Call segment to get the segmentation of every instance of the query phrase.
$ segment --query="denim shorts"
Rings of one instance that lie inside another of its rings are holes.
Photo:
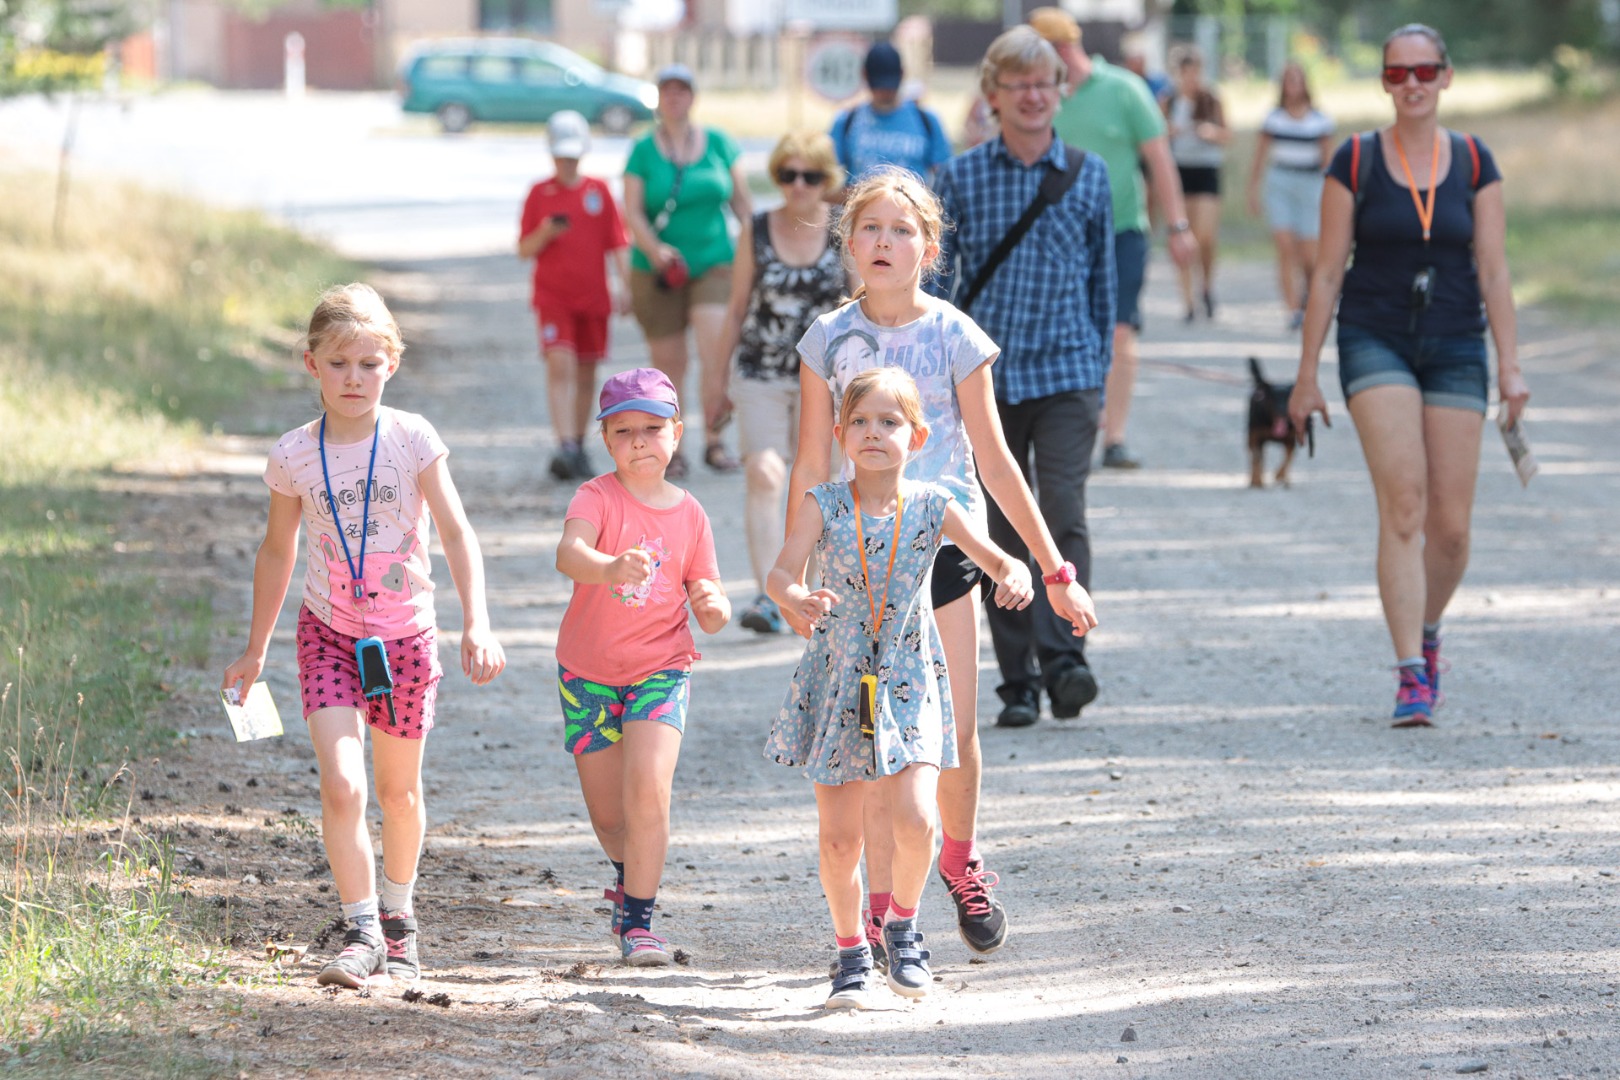
[[[1323,175],[1318,169],[1300,170],[1271,166],[1265,174],[1264,200],[1266,216],[1271,230],[1291,233],[1302,239],[1313,240],[1318,238]]]
[[[1430,336],[1383,331],[1340,322],[1338,328],[1339,378],[1347,402],[1357,392],[1380,385],[1408,386],[1421,391],[1423,405],[1471,410],[1484,415],[1487,411],[1489,377],[1484,334]]]
[[[622,740],[624,724],[632,721],[649,720],[661,722],[683,733],[688,707],[689,673],[681,670],[658,671],[638,682],[623,687],[594,682],[558,664],[558,687],[565,723],[564,749],[572,754],[581,755],[609,748]]]
[[[1147,235],[1139,230],[1124,230],[1115,233],[1115,261],[1117,285],[1116,325],[1127,325],[1140,333],[1143,323],[1139,302],[1144,282],[1149,245]]]

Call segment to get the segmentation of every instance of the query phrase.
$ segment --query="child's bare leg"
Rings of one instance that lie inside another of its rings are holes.
[[[306,719],[319,764],[322,813],[322,833],[326,854],[341,901],[350,905],[376,896],[374,852],[364,816],[368,792],[364,755],[365,725],[361,711],[353,708],[337,707],[317,710]]]
[[[678,759],[682,736],[680,730],[656,720],[639,720],[625,724],[622,749],[624,839],[622,860],[625,866],[624,892],[629,896],[652,898],[657,893],[666,859],[669,837],[671,783]]]
[[[893,826],[889,805],[887,788],[881,784],[870,784],[864,803],[864,833],[868,888],[873,894],[889,894],[893,888],[893,872],[892,863],[894,855]]]
[[[919,903],[934,856],[935,829],[934,818],[939,770],[931,765],[917,763],[909,766],[901,772],[878,782],[887,789],[893,824],[894,851],[893,860],[893,906],[906,910],[915,910]]]
[[[625,860],[624,768],[623,764],[624,746],[622,741],[600,750],[573,756],[589,818],[600,844],[611,862],[622,864]]]
[[[373,732],[372,742],[373,768],[378,800],[383,815],[382,838],[384,875],[387,880],[402,885],[410,884],[415,878],[425,830],[426,817],[422,791],[421,766],[426,738],[407,739]]]
[[[815,784],[819,818],[819,876],[826,896],[836,935],[845,940],[863,935],[861,923],[862,894],[859,870],[862,847],[862,804],[871,785],[861,781],[838,785]]]
[[[597,381],[600,360],[577,361],[573,398],[574,420],[574,436],[582,439],[589,430],[599,407]]]
[[[555,345],[545,349],[544,354],[547,371],[547,387],[551,418],[558,441],[562,443],[579,440],[585,428],[578,421],[577,399],[588,392],[580,385],[580,365],[573,347]]]

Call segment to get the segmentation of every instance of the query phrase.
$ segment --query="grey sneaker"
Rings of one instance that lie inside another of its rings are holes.
[[[410,982],[420,978],[420,967],[417,943],[417,921],[410,915],[384,913],[380,918],[387,955],[386,968],[389,978]]]
[[[569,463],[573,478],[582,480],[594,478],[597,474],[596,467],[582,446],[579,446],[569,456]]]
[[[834,968],[830,993],[824,1004],[825,1009],[865,1009],[869,1005],[868,992],[873,976],[873,953],[867,945],[863,944],[852,948],[841,949]]]
[[[352,929],[345,934],[343,950],[322,968],[317,977],[317,984],[345,986],[358,989],[374,976],[386,977],[388,954],[387,947],[381,938],[373,939],[362,930]]]
[[[932,975],[927,963],[930,953],[920,947],[925,936],[916,929],[915,918],[903,920],[891,919],[884,924],[882,931],[883,940],[888,959],[887,981],[891,990],[904,997],[916,999],[926,996],[932,984]]]
[[[758,594],[744,610],[739,620],[742,627],[763,634],[780,634],[784,628],[784,621],[777,604],[764,594]]]
[[[1127,470],[1140,469],[1141,461],[1130,454],[1123,443],[1117,443],[1105,447],[1102,459],[1102,465],[1107,468]]]
[[[643,929],[631,929],[624,932],[620,940],[623,962],[631,966],[643,967],[654,966],[667,966],[673,961],[667,949],[667,941],[654,935],[650,931]]]

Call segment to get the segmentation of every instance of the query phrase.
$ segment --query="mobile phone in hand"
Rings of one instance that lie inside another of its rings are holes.
[[[567,228],[570,224],[569,215],[560,213],[549,216],[552,225],[562,228]]]

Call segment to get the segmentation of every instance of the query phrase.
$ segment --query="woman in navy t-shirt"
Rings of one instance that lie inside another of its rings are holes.
[[[1480,439],[1489,379],[1484,333],[1488,324],[1496,348],[1501,406],[1516,421],[1530,394],[1519,367],[1514,310],[1504,249],[1505,217],[1500,173],[1484,145],[1441,129],[1436,116],[1440,94],[1453,77],[1441,35],[1427,26],[1412,23],[1395,31],[1384,41],[1383,82],[1394,103],[1395,121],[1372,138],[1347,141],[1335,154],[1322,195],[1320,251],[1305,312],[1302,355],[1289,413],[1300,432],[1313,412],[1330,419],[1317,379],[1319,355],[1338,301],[1339,379],[1371,472],[1379,513],[1378,583],[1400,675],[1393,720],[1397,727],[1429,726],[1438,697],[1440,619],[1466,568]]]

